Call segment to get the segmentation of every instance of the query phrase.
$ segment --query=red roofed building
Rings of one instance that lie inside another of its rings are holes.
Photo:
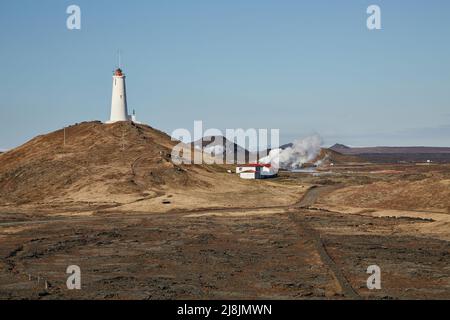
[[[239,174],[242,179],[263,179],[276,177],[277,175],[271,164],[251,163],[252,164],[247,164],[240,166],[239,165],[236,169],[236,173]]]

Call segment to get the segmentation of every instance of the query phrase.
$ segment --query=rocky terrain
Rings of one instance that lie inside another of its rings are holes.
[[[227,172],[228,166],[212,165],[175,165],[171,160],[171,149],[177,143],[165,134],[150,127],[127,122],[105,125],[99,122],[88,122],[69,127],[61,130],[38,137],[20,147],[0,155],[0,299],[450,299],[450,259],[449,164],[382,164],[370,163],[357,157],[323,149],[315,161],[322,160],[322,165],[308,172],[281,172],[277,179],[245,181]],[[70,264],[81,267],[82,290],[68,290],[66,269]],[[370,264],[381,267],[382,286],[381,290],[368,290],[366,282]]]

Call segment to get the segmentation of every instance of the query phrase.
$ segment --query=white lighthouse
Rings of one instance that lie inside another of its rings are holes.
[[[114,73],[113,78],[113,87],[112,94],[111,111],[110,120],[106,123],[113,123],[123,121],[128,121],[132,118],[128,115],[127,104],[126,87],[125,80],[125,76],[119,67]]]

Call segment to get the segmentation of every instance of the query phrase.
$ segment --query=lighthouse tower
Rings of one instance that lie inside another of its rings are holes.
[[[111,106],[111,113],[110,120],[106,123],[113,123],[121,121],[130,121],[130,116],[128,115],[127,104],[126,87],[125,80],[125,76],[120,68],[119,68],[114,72],[113,79],[112,101]]]

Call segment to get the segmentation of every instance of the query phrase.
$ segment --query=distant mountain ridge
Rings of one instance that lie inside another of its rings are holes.
[[[374,147],[355,147],[355,148],[340,144],[336,144],[329,148],[339,153],[350,154],[377,153],[414,153],[412,154],[419,153],[424,153],[428,154],[439,153],[450,153],[450,147],[426,147],[422,146],[410,147],[386,147],[382,146]]]
[[[387,162],[391,163],[400,162],[421,162],[429,160],[435,162],[450,162],[450,147],[426,147],[422,146],[406,147],[388,147],[384,146],[372,147],[351,147],[341,144],[335,144],[330,149],[342,154],[359,156],[370,161],[379,162]]]
[[[311,163],[316,163],[320,161],[324,164],[329,164],[334,163],[332,164],[354,163],[360,163],[365,162],[363,159],[355,155],[347,155],[337,151],[333,150],[330,148],[321,148],[320,153],[316,157]],[[279,149],[284,149],[293,147],[294,143],[286,143],[288,144],[281,145]],[[347,147],[343,145],[339,145],[339,146]],[[271,150],[269,148],[268,152]]]
[[[341,144],[336,144],[331,147],[329,148],[333,150],[336,149],[351,149],[351,147]]]
[[[233,150],[234,154],[234,160],[237,161],[238,159],[238,155],[245,157],[246,162],[250,161],[251,157],[250,158],[251,152],[236,143],[229,140],[223,136],[208,136],[196,141],[191,143],[194,149],[197,146],[202,148],[203,151],[216,157],[223,158],[223,160],[226,160],[227,150]]]

